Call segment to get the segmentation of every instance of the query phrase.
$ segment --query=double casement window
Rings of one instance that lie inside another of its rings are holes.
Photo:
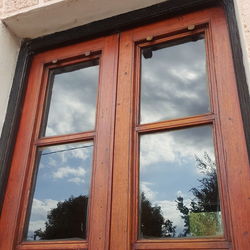
[[[150,250],[165,249],[222,249],[247,250],[246,241],[240,240],[248,226],[244,191],[249,189],[248,178],[241,175],[248,168],[248,163],[226,22],[221,8],[210,8],[97,39],[39,53],[34,56],[28,78],[28,84],[9,177],[0,226],[2,250],[52,249],[127,250],[146,249]]]

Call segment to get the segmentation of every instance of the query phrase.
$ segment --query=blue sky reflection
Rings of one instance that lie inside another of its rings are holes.
[[[34,231],[40,229],[44,230],[48,212],[52,209],[57,207],[57,202],[64,201],[72,196],[77,197],[81,195],[89,196],[92,163],[93,145],[93,141],[87,142],[67,144],[42,148],[38,151],[37,162],[38,173],[37,174],[31,212],[28,224],[28,233],[26,237],[27,240],[33,240]]]
[[[153,55],[145,58],[142,52],[141,63],[141,123],[148,123],[190,116],[207,113],[210,111],[207,81],[205,41],[204,39],[198,40],[186,39],[183,41],[178,41],[173,45],[169,47],[169,43],[151,46]]]
[[[212,162],[215,162],[212,134],[211,126],[208,125],[202,126],[165,132],[154,133],[142,135],[140,139],[140,192],[143,192],[147,200],[149,200],[153,206],[160,206],[164,220],[170,219],[176,227],[176,237],[182,233],[184,229],[184,221],[179,210],[177,208],[177,204],[176,199],[180,196],[184,198],[184,204],[189,208],[191,202],[195,197],[191,191],[192,188],[201,186],[201,184],[198,180],[208,176],[198,166],[197,158],[203,159],[206,154],[211,158]],[[212,211],[204,211],[208,212]]]
[[[83,64],[82,68],[71,71],[68,72],[67,67],[62,69],[62,70],[66,71],[55,74],[54,80],[52,88],[51,99],[49,101],[47,124],[45,126],[45,136],[50,136],[73,133],[91,130],[94,130],[95,126],[96,104],[97,90],[99,74],[99,65],[96,65],[97,61],[91,61]],[[92,63],[94,65],[88,65]]]

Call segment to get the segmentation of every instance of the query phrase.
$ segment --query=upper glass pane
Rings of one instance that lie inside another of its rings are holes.
[[[206,59],[205,41],[202,34],[175,41],[164,43],[148,47],[142,49],[141,58],[141,98],[140,123],[149,123],[207,113],[209,112],[209,99],[207,85]]]
[[[203,126],[164,132],[142,135],[140,139],[140,181],[139,238],[145,238],[210,237],[221,236],[223,232],[216,167],[212,137],[212,128],[208,125]]]
[[[24,236],[25,240],[44,240],[67,239],[86,239],[87,229],[87,216],[92,164],[93,142],[88,142],[67,144],[56,146],[45,147],[38,150],[36,164],[36,172],[33,187],[33,196],[31,202],[31,208],[29,217],[27,221],[27,225],[26,232]]]
[[[97,87],[98,86],[99,70],[98,60],[93,60],[72,66],[68,66],[54,70],[51,73],[49,88],[47,96],[47,102],[42,129],[42,136],[53,136],[81,132],[90,130],[94,130],[95,126],[96,105]]]

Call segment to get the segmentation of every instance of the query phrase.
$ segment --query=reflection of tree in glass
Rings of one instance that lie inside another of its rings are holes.
[[[203,158],[195,157],[197,163],[197,167],[200,173],[204,176],[197,181],[201,184],[198,187],[194,187],[190,190],[194,197],[188,207],[184,203],[184,198],[180,196],[176,199],[177,204],[177,208],[181,214],[181,217],[184,221],[184,230],[176,236],[176,226],[173,225],[173,222],[168,219],[165,220],[162,214],[162,210],[161,206],[154,205],[146,198],[144,193],[142,191],[141,198],[141,231],[143,238],[166,237],[184,237],[207,236],[213,236],[221,234],[222,230],[220,214],[220,208],[216,168],[216,164],[212,160],[210,156],[205,151]]]
[[[151,202],[146,198],[144,192],[142,192],[141,195],[141,231],[143,238],[151,237],[174,237],[175,235],[175,226],[173,226],[173,222],[169,220],[164,220],[164,218],[162,214],[161,207],[156,205],[153,206]]]
[[[56,208],[52,209],[47,216],[47,221],[45,224],[46,228],[43,232],[41,229],[34,231],[34,241],[38,236],[42,240],[58,239],[75,238],[81,238],[86,239],[86,224],[87,214],[88,196],[81,195],[77,197],[71,197],[63,202],[59,202]]]
[[[193,194],[194,198],[191,202],[189,207],[185,206],[183,197],[177,197],[177,208],[180,212],[184,221],[184,227],[183,232],[178,235],[178,237],[199,236],[207,236],[221,234],[222,228],[221,230],[220,218],[218,218],[218,213],[220,209],[218,187],[216,170],[216,166],[207,153],[204,153],[204,157],[203,159],[196,157],[197,166],[201,173],[206,176],[197,180],[201,183],[199,187],[195,187],[190,190]],[[34,232],[34,241],[38,236],[41,240],[75,238],[81,238],[86,239],[86,223],[88,199],[88,196],[83,196],[73,197],[73,196],[67,200],[58,203],[56,208],[52,209],[49,213],[47,217],[46,227],[44,231],[40,229]],[[173,225],[173,222],[168,219],[165,220],[162,214],[161,206],[154,205],[148,200],[143,191],[141,194],[141,218],[140,216],[141,233],[143,238],[172,237],[176,237],[176,226]]]
[[[220,209],[218,186],[216,169],[216,165],[205,151],[203,159],[196,157],[197,166],[201,173],[206,176],[197,180],[201,183],[199,187],[195,187],[190,190],[195,197],[190,204],[190,208],[184,205],[183,197],[177,197],[177,206],[178,210],[182,213],[182,217],[184,220],[184,228],[183,232],[178,237],[193,236],[206,236],[220,234],[221,230],[220,218],[218,218],[218,213]]]

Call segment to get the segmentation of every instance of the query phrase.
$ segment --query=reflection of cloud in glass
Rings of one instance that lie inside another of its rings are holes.
[[[81,167],[73,168],[66,166],[68,167],[63,167],[59,168],[54,172],[52,176],[54,176],[52,177],[56,179],[60,179],[70,176],[77,176],[84,177],[85,173],[86,175],[86,171],[85,169]]]
[[[66,200],[73,196],[77,197],[81,195],[89,196],[92,162],[93,142],[84,142],[80,143],[74,143],[42,148],[38,151],[37,158],[37,169],[38,169],[34,191],[30,216],[28,223],[28,232],[26,238],[28,240],[33,240],[34,231],[40,229],[44,230],[48,212],[52,209],[56,207],[58,202]],[[87,213],[87,211],[82,211],[83,213]]]
[[[211,126],[206,125],[197,127],[157,133],[146,134],[141,136],[140,149],[140,192],[143,193],[146,199],[151,202],[152,206],[160,206],[161,212],[165,220],[170,220],[175,227],[175,237],[184,237],[182,233],[185,228],[183,215],[177,207],[177,197],[182,197],[185,205],[189,210],[191,202],[196,198],[191,188],[196,188],[201,186],[200,179],[205,178],[212,180],[215,185],[215,190],[217,186],[216,172],[212,175],[212,169],[216,166],[210,163],[215,160],[213,145]],[[216,203],[212,206],[218,205],[216,211],[202,211],[205,212],[213,212],[220,211],[218,192],[212,189],[211,193]],[[201,162],[204,162],[211,160],[206,169],[200,169],[201,161],[197,159],[203,159],[207,158]]]
[[[142,191],[148,199],[153,200],[154,200],[157,193],[158,192],[151,191],[153,190],[149,187],[153,185],[153,183],[141,181],[140,184],[141,193]]]
[[[165,45],[152,46],[153,52],[152,56],[145,59],[142,55],[141,92],[141,123],[146,123],[159,121],[207,113],[209,110],[209,102],[207,86],[206,66],[205,45],[204,40],[193,41],[177,42],[174,46]]]
[[[155,133],[146,135],[141,137],[141,144],[140,153],[141,157],[140,160],[141,164],[140,166],[144,171],[148,171],[154,165],[162,162],[177,163],[179,165],[184,164],[187,160],[187,162],[194,161],[195,155],[202,156],[205,151],[214,159],[214,154],[212,140],[212,134],[210,129],[203,129],[206,127],[202,126],[191,129],[178,130],[173,132],[163,133]],[[147,166],[147,169],[143,169]]]
[[[54,79],[52,88],[49,108],[48,113],[47,125],[44,129],[46,130],[45,135],[48,136],[57,135],[80,132],[94,129],[95,121],[97,88],[99,71],[99,67],[96,61],[92,61],[83,64],[80,69],[79,64],[75,69],[71,67],[68,69],[64,68],[54,74]]]
[[[40,200],[34,198],[33,201],[32,208],[32,212],[29,224],[29,229],[27,237],[27,240],[33,240],[33,237],[34,231],[41,228],[43,231],[45,228],[45,222],[47,218],[48,211],[49,211],[57,206],[58,201],[50,199]]]

